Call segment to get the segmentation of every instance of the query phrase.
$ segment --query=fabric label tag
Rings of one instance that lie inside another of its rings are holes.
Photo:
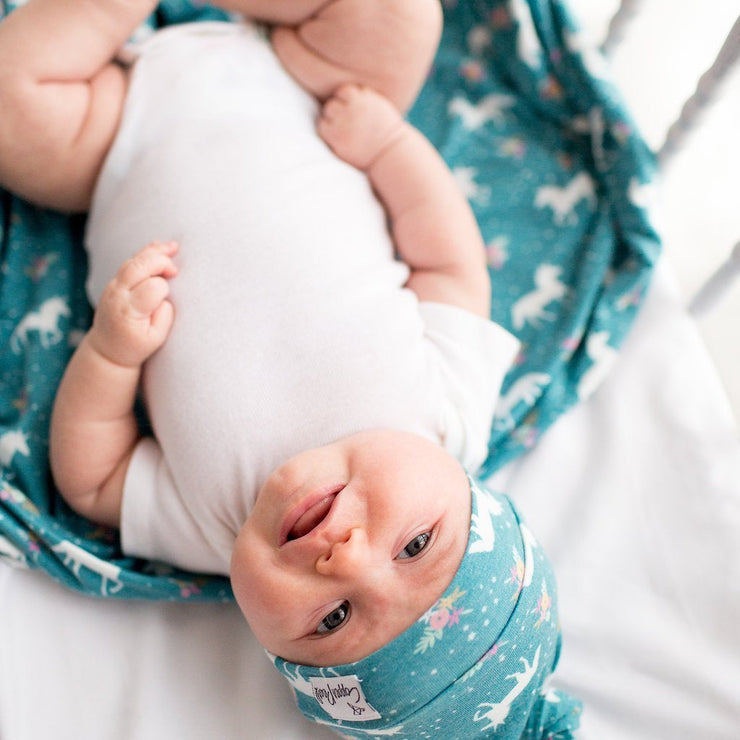
[[[355,675],[349,676],[311,677],[310,681],[314,697],[322,708],[334,719],[349,721],[368,721],[381,719],[381,715],[368,703],[362,690],[359,678]]]

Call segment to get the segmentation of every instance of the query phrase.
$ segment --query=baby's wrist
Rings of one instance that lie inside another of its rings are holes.
[[[118,343],[109,341],[97,327],[93,325],[83,340],[87,350],[95,359],[115,368],[135,371],[139,373],[145,358],[139,359],[131,356],[125,357],[122,352],[116,351],[115,346]]]

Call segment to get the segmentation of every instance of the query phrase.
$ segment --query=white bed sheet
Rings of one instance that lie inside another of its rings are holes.
[[[586,705],[580,736],[586,740],[736,740],[740,735],[740,440],[716,374],[694,326],[679,305],[669,276],[663,268],[613,373],[595,397],[563,418],[530,454],[494,479],[513,495],[552,556],[560,583],[564,647],[557,683],[582,697]],[[335,736],[302,720],[293,706],[291,695],[247,630],[234,606],[97,601],[64,591],[42,575],[0,566],[0,739],[5,740],[153,740],[218,738],[222,740],[318,740]]]

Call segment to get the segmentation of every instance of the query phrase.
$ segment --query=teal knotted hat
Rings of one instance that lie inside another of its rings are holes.
[[[314,722],[331,726],[346,738],[394,737],[400,740],[485,738],[518,739],[565,739],[574,737],[573,731],[578,727],[581,703],[562,692],[547,689],[544,684],[558,662],[561,640],[558,620],[556,582],[548,558],[507,497],[490,491],[469,475],[472,500],[470,532],[467,547],[457,573],[441,598],[417,621],[384,647],[355,663],[329,667],[304,666],[270,656],[278,670],[289,680],[302,713]]]

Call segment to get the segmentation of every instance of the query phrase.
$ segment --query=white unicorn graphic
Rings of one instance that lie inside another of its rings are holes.
[[[531,407],[541,395],[545,387],[552,381],[549,374],[533,372],[525,375],[515,381],[504,396],[500,398],[495,410],[494,425],[497,430],[505,430],[514,427],[513,409],[520,403],[525,402]]]
[[[607,375],[618,355],[618,351],[608,345],[610,334],[606,330],[592,334],[588,339],[586,345],[586,352],[593,364],[582,376],[578,385],[577,392],[579,399],[583,400],[591,396]]]
[[[535,207],[540,208],[548,207],[552,209],[556,225],[562,225],[567,219],[569,223],[575,223],[577,219],[575,212],[575,208],[580,201],[585,200],[591,208],[595,207],[596,201],[594,181],[587,172],[581,172],[575,176],[564,186],[544,185],[537,189],[535,200]]]
[[[476,723],[484,720],[488,723],[481,730],[496,729],[505,722],[513,702],[524,690],[529,684],[538,668],[541,646],[538,646],[532,664],[522,657],[520,661],[524,664],[524,671],[506,676],[506,680],[515,679],[515,685],[502,701],[495,703],[480,703],[473,718]]]
[[[300,672],[300,667],[296,664],[295,671],[290,671],[288,664],[284,664],[280,671],[290,684],[296,693],[300,693],[313,698],[315,696],[313,687],[309,679],[302,676]],[[323,670],[319,671],[323,677],[340,676],[333,669]],[[267,654],[273,664],[276,664],[277,657],[269,653]]]
[[[466,130],[476,130],[490,121],[498,126],[504,124],[504,110],[511,108],[517,100],[513,96],[493,93],[484,97],[476,104],[470,103],[466,98],[459,96],[454,97],[448,105],[448,113],[459,116]]]
[[[65,300],[59,296],[46,299],[37,310],[27,313],[15,329],[10,339],[10,346],[14,353],[19,353],[24,345],[28,340],[29,332],[34,331],[38,332],[42,347],[46,348],[60,341],[63,336],[58,325],[61,318],[70,316],[71,312]]]
[[[67,540],[63,540],[57,545],[50,548],[55,552],[63,555],[63,562],[66,567],[73,563],[72,572],[79,578],[80,567],[85,567],[101,576],[101,596],[117,593],[124,586],[120,579],[120,568],[95,556],[78,546]],[[108,580],[114,584],[113,588],[107,590]]]
[[[475,535],[478,539],[472,542],[468,549],[468,553],[483,553],[493,551],[495,538],[495,533],[493,525],[493,517],[500,516],[503,510],[501,504],[493,497],[474,490],[477,512],[471,516],[471,538]]]
[[[5,537],[0,534],[0,560],[16,568],[28,568],[27,558],[24,553]]]
[[[538,328],[543,320],[554,320],[555,314],[545,311],[545,307],[552,302],[563,298],[568,293],[568,287],[559,280],[563,269],[559,266],[547,264],[540,264],[536,270],[534,276],[535,290],[525,295],[516,301],[511,310],[513,327],[518,330],[522,329],[527,322]]]
[[[23,432],[12,430],[0,435],[0,464],[8,467],[11,463],[15,454],[20,454],[27,457],[31,454],[28,445],[28,435]]]
[[[465,167],[462,166],[453,168],[452,173],[459,187],[463,194],[467,199],[484,205],[490,199],[490,187],[478,184],[475,179],[478,173],[477,169],[473,167]]]

